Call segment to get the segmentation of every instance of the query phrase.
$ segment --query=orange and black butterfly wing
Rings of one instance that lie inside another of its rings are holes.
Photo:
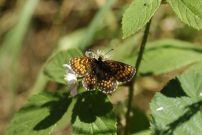
[[[97,89],[105,93],[109,94],[116,90],[118,84],[117,83],[116,79],[112,76],[110,76],[110,75],[106,73],[103,79],[99,80],[97,80]]]
[[[88,57],[73,57],[75,58],[71,58],[69,63],[72,69],[75,73],[77,75],[81,77],[82,77],[92,70],[93,65],[94,67],[94,61],[96,61],[92,58]]]
[[[124,82],[122,83],[130,81],[132,79],[136,72],[135,68],[127,64],[120,62],[111,60],[107,60],[103,62],[109,67],[111,71],[111,75],[119,82]]]
[[[87,74],[87,76],[86,74],[82,80],[82,84],[83,86],[86,90],[95,90],[96,89],[96,85],[97,81],[96,76],[92,74]]]

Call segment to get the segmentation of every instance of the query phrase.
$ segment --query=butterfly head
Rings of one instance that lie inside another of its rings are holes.
[[[100,51],[102,50],[97,50],[96,52],[92,50],[89,50],[85,52],[85,54],[87,57],[94,58],[99,61],[105,60],[110,58],[110,52],[114,49],[109,50],[108,52]]]

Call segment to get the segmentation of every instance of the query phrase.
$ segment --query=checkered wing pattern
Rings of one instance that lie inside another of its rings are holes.
[[[70,62],[70,65],[72,69],[77,75],[82,77],[82,76],[86,75],[93,66],[94,59],[87,57],[73,57],[75,58],[71,58],[69,64]]]
[[[130,81],[133,77],[136,71],[135,68],[127,64],[125,64],[121,62],[111,60],[107,60],[103,62],[107,65],[108,65],[108,66],[110,69],[112,73],[111,73],[118,82],[126,82]]]
[[[97,80],[95,75],[89,74],[88,74],[82,79],[82,83],[85,89],[90,90],[95,90],[96,88],[96,80]]]
[[[110,77],[107,73],[105,77],[105,78],[101,80],[100,79],[97,83],[97,88],[101,91],[105,93],[109,94],[116,90],[117,86],[117,82],[115,78],[111,76]]]

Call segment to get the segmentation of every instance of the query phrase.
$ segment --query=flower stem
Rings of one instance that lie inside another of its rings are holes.
[[[147,24],[144,32],[143,38],[141,44],[139,53],[137,59],[135,67],[136,67],[136,73],[134,77],[130,83],[129,84],[129,91],[128,100],[127,111],[125,116],[126,120],[126,124],[124,134],[127,135],[128,135],[129,127],[130,119],[130,115],[132,103],[133,99],[134,87],[138,73],[139,67],[141,63],[145,47],[146,43],[148,38],[149,32],[151,22],[151,18],[150,20]]]

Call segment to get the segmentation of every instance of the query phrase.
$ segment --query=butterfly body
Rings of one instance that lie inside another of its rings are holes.
[[[117,61],[109,60],[104,60],[102,56],[95,57],[86,55],[88,56],[72,58],[70,60],[70,65],[72,69],[78,77],[82,77],[83,78],[82,81],[83,86],[88,90],[93,90],[97,89],[100,90],[105,93],[111,93],[115,90],[116,90],[118,83],[122,83],[127,82],[131,80],[135,73],[135,68],[134,68],[131,66]]]

